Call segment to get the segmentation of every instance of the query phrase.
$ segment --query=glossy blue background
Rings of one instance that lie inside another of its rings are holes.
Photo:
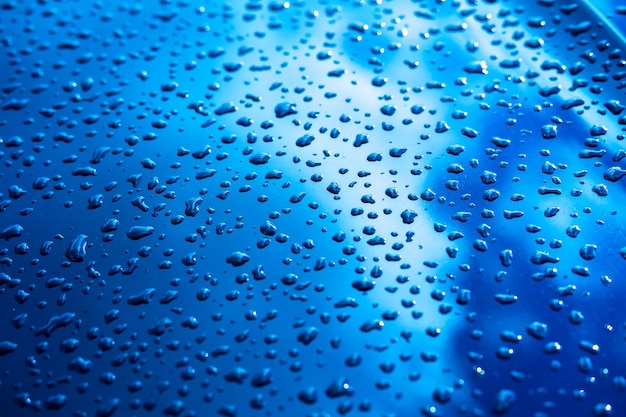
[[[583,2],[570,12],[571,3],[461,2],[340,2],[336,4],[297,2],[208,3],[203,7],[183,2],[92,4],[69,2],[6,2],[0,16],[4,82],[0,110],[2,151],[0,231],[19,223],[24,232],[1,242],[3,324],[0,328],[3,415],[61,414],[72,415],[340,415],[610,415],[624,414],[624,315],[618,305],[623,296],[623,187],[604,178],[609,167],[621,167],[622,123],[604,104],[622,98],[622,61],[623,39]],[[130,240],[126,233],[132,226],[152,226],[155,232],[139,240]],[[85,235],[84,260],[66,253],[79,235]],[[557,264],[537,265],[530,261],[539,250],[560,258]],[[547,335],[537,340],[527,329],[536,322],[547,324]],[[586,244],[598,246],[594,260],[584,260],[578,251]],[[250,260],[240,267],[226,261],[234,252],[246,253]],[[46,336],[45,325],[56,317],[72,318]],[[591,30],[574,37],[567,28],[588,20]],[[296,113],[279,118],[278,103],[293,103]],[[555,125],[559,135],[549,141],[541,136],[545,125]],[[466,71],[466,65],[483,61],[487,75]],[[120,228],[107,234],[101,227],[109,219],[118,219]],[[501,197],[491,203],[482,197],[486,189],[498,189]],[[262,152],[270,156],[267,164],[252,164],[249,158]],[[541,69],[544,61],[556,60],[567,70]],[[596,158],[579,158],[581,150],[606,150]],[[514,253],[510,267],[499,260],[503,249]],[[585,104],[565,110],[561,104],[579,97]],[[534,36],[545,40],[541,49],[523,43]],[[497,174],[495,184],[483,184],[484,170]],[[543,96],[539,89],[561,85],[558,94]],[[199,198],[199,212],[186,211],[186,202]],[[76,368],[77,357],[91,362],[85,373]],[[69,338],[79,341],[76,351],[63,352]],[[605,183],[609,195],[601,197],[592,189]],[[547,266],[558,268],[553,277],[540,278]],[[561,190],[561,194],[539,194],[541,186]],[[524,216],[506,220],[505,210],[516,210]],[[359,134],[368,134],[368,144],[354,146]],[[596,7],[607,16],[615,7],[598,3]],[[581,60],[586,68],[578,75],[569,71]],[[44,176],[50,181],[42,190],[32,184]],[[474,139],[461,133],[467,126],[479,132]],[[552,341],[562,347],[558,353],[545,353]],[[586,79],[586,86],[570,90],[575,79]],[[154,323],[166,323],[163,334],[155,335]],[[269,376],[269,384],[257,387],[258,375]],[[582,230],[575,239],[566,233],[574,225]],[[571,272],[578,267],[588,267],[589,277]],[[493,137],[509,139],[508,146],[496,146]],[[310,144],[298,142],[306,133],[316,137]],[[327,190],[333,181],[342,189],[336,195]],[[49,240],[52,251],[44,255],[39,248]],[[553,206],[560,210],[553,218],[543,214]],[[455,144],[465,148],[458,156],[449,151]],[[79,175],[84,167],[94,168],[95,175]],[[136,295],[147,294],[144,305],[135,303]],[[619,27],[623,14],[608,19]],[[374,288],[359,292],[358,281]],[[209,155],[191,155],[210,146]],[[504,340],[507,331],[521,341]],[[283,277],[297,275],[295,286]],[[467,304],[459,294],[472,294]]]

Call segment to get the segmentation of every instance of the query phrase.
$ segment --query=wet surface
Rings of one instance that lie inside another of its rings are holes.
[[[626,9],[606,2],[422,1],[252,1],[198,5],[183,1],[138,2],[0,1],[0,164],[0,406],[0,415],[145,416],[394,415],[618,416],[626,414],[626,315],[620,305],[626,294],[622,271],[626,265],[624,223],[626,47],[620,32]]]

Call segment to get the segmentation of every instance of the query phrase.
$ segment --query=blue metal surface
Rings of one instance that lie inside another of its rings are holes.
[[[142,416],[155,415],[292,416],[361,415],[384,416],[626,416],[625,314],[623,272],[626,261],[623,202],[626,63],[623,31],[626,9],[612,2],[510,1],[346,1],[150,2],[6,1],[0,2],[0,44],[2,84],[0,98],[0,415]]]

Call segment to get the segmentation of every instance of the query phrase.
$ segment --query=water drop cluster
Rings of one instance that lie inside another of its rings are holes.
[[[622,5],[602,16],[586,2],[478,0],[213,1],[203,5],[183,0],[95,2],[0,0],[0,338],[0,399],[5,415],[140,416],[346,416],[615,416],[626,415],[626,317],[619,302],[626,297],[623,270],[626,265],[625,216],[626,44],[618,29],[626,13]]]

